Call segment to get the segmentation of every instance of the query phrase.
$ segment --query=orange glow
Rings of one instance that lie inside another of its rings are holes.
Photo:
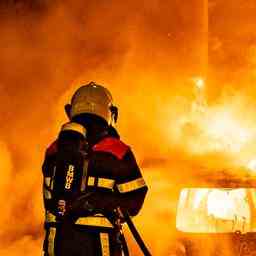
[[[252,139],[253,133],[248,128],[244,127],[242,120],[238,120],[235,116],[228,112],[224,109],[220,109],[215,112],[210,111],[209,115],[207,117],[208,119],[203,124],[209,137],[216,141],[217,145],[218,145],[220,150],[225,150],[233,152],[238,152]]]
[[[205,82],[203,78],[199,77],[193,79],[197,88],[201,90],[204,89],[205,85]]]
[[[81,0],[50,1],[20,0],[0,3],[1,18],[0,23],[0,94],[1,104],[0,127],[0,199],[1,209],[0,240],[0,254],[8,256],[40,255],[43,236],[43,218],[41,166],[46,148],[56,137],[61,125],[67,121],[63,108],[76,88],[83,83],[94,81],[109,88],[120,111],[117,127],[123,140],[132,147],[149,187],[149,193],[141,213],[135,220],[137,226],[153,254],[159,256],[169,256],[172,245],[185,250],[177,241],[176,216],[180,191],[187,185],[197,187],[203,176],[203,184],[208,188],[208,179],[214,179],[224,171],[242,181],[250,176],[255,177],[256,139],[256,32],[256,5],[255,0],[244,1],[240,0],[212,1],[201,0],[181,1],[172,0],[122,1],[111,0],[107,1]],[[207,207],[213,216],[229,215],[235,203],[226,196],[221,197],[219,193],[210,195],[213,199]],[[199,212],[207,191],[197,193],[191,207],[193,211]],[[132,238],[127,234],[132,256],[141,255]],[[211,243],[207,240],[204,245],[210,250],[196,256],[210,256]],[[224,212],[217,207],[217,200],[228,208]],[[200,213],[193,221],[197,223],[204,214]],[[225,256],[231,256],[227,245]],[[247,212],[246,205],[242,211]]]

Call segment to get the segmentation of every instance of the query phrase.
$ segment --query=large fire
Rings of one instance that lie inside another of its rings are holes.
[[[245,189],[241,188],[237,189],[212,189],[202,188],[200,189],[186,189],[182,190],[180,200],[178,205],[177,220],[177,228],[182,231],[193,233],[218,233],[239,232],[243,233],[250,232],[255,232],[256,227],[255,226],[251,216],[255,215],[255,189]]]
[[[43,235],[43,211],[41,189],[41,166],[46,146],[54,139],[61,125],[66,119],[62,106],[69,100],[72,93],[82,82],[96,81],[105,85],[112,91],[115,100],[120,109],[118,128],[125,142],[132,146],[150,189],[142,213],[134,220],[154,255],[169,256],[171,245],[176,243],[176,211],[180,190],[189,182],[196,187],[200,175],[212,178],[220,170],[224,170],[242,181],[244,176],[255,177],[256,163],[256,150],[255,146],[256,132],[255,100],[256,64],[255,0],[242,1],[194,0],[184,2],[175,0],[119,1],[115,0],[103,1],[70,1],[5,0],[0,3],[0,67],[0,97],[1,101],[0,130],[0,165],[1,169],[0,190],[1,215],[0,228],[0,254],[8,256],[40,255]],[[224,192],[211,193],[207,207],[210,214],[219,217],[230,214],[236,205]],[[132,255],[141,255],[132,238],[128,235]],[[199,206],[206,192],[199,192],[194,202],[194,209]],[[216,206],[218,199],[226,210],[222,211]],[[250,218],[244,206],[245,217]],[[233,193],[230,198],[237,198],[237,194]],[[238,191],[242,198],[244,192]],[[210,255],[204,251],[203,256]]]

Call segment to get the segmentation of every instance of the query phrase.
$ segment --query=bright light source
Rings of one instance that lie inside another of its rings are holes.
[[[195,78],[194,77],[195,84],[198,89],[203,89],[205,85],[205,82],[203,78],[199,77]]]
[[[247,127],[243,127],[241,123],[237,120],[233,114],[228,112],[222,111],[217,111],[210,116],[205,124],[205,129],[207,130],[207,134],[212,138],[217,141],[227,149],[233,152],[239,152],[244,145],[250,140],[251,136],[251,132]]]
[[[212,214],[215,218],[226,219],[230,219],[232,220],[236,214],[235,213],[235,206],[234,201],[229,192],[230,191],[216,190],[212,190],[214,191],[210,191],[208,198],[207,206],[208,208],[208,214],[210,215]]]

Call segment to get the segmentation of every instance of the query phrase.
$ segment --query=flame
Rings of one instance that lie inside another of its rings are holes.
[[[232,220],[236,217],[241,216],[241,218],[244,218],[248,220],[250,219],[249,205],[246,205],[246,210],[242,209],[240,205],[245,205],[240,202],[245,202],[246,204],[246,193],[245,189],[239,189],[232,191],[228,190],[224,191],[220,190],[212,191],[209,195],[207,206],[208,210],[208,214],[211,215],[211,214],[216,218],[218,218],[228,220]]]
[[[118,128],[123,138],[133,149],[150,189],[141,214],[134,220],[154,255],[168,255],[172,243],[183,249],[177,241],[175,225],[176,208],[180,190],[188,179],[197,184],[199,173],[210,177],[225,169],[244,179],[244,172],[235,170],[238,165],[254,170],[255,149],[256,131],[255,100],[256,62],[255,1],[204,1],[194,0],[183,3],[179,1],[134,1],[80,1],[19,1],[6,1],[0,4],[2,14],[0,28],[0,97],[1,101],[0,130],[0,164],[1,168],[0,191],[0,202],[2,206],[0,236],[0,254],[8,256],[39,255],[43,236],[43,210],[41,194],[42,176],[40,171],[46,147],[55,139],[60,127],[66,120],[63,108],[76,88],[82,83],[94,81],[109,87],[120,110]],[[203,214],[201,205],[206,201],[205,192],[195,195],[191,211],[201,211],[193,221],[197,224]],[[131,237],[129,243],[132,255],[141,255]],[[202,256],[210,256],[210,242],[206,241]],[[210,208],[215,215],[225,214],[213,203]],[[226,212],[229,213],[234,205],[232,199]],[[160,230],[159,239],[155,239],[155,230]],[[230,249],[226,248],[224,256],[229,255]],[[224,195],[222,204],[230,199]],[[215,203],[218,195],[212,194]],[[198,229],[207,227],[207,223]]]
[[[248,163],[248,167],[250,171],[255,172],[256,172],[256,159],[252,159],[254,160],[250,160]]]
[[[239,120],[233,115],[224,109],[220,109],[222,110],[211,113],[207,116],[208,118],[204,123],[204,128],[209,137],[219,143],[217,144],[223,148],[220,149],[229,150],[232,152],[240,152],[243,147],[250,141],[254,134],[247,127],[243,126],[243,121]]]
[[[200,90],[204,89],[205,85],[205,83],[204,79],[200,77],[197,77],[193,79],[197,88]]]
[[[181,194],[178,208],[177,223],[177,228],[182,231],[186,232],[201,233],[219,233],[240,231],[241,232],[251,232],[255,230],[255,227],[251,225],[253,222],[251,212],[255,215],[255,208],[254,201],[249,201],[248,198],[250,193],[256,193],[246,189],[218,189],[202,188],[200,189],[183,189]]]

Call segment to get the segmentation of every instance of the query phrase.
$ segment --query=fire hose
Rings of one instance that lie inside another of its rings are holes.
[[[151,256],[151,254],[148,249],[142,238],[139,233],[134,224],[131,218],[131,217],[127,211],[122,211],[119,206],[117,209],[119,213],[119,215],[123,217],[129,228],[134,238],[144,255],[145,256]]]

